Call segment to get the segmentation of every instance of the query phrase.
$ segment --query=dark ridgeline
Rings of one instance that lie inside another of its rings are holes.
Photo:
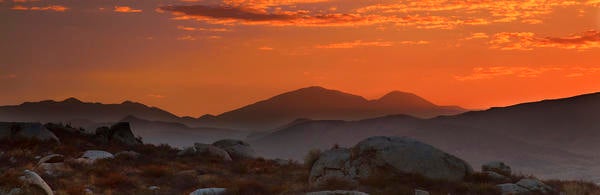
[[[392,92],[377,100],[368,100],[362,97],[320,87],[308,87],[279,95],[250,105],[215,116],[207,115],[198,118],[184,117],[178,117],[164,110],[129,101],[117,104],[85,103],[73,98],[58,102],[50,100],[39,102],[29,102],[14,106],[0,106],[0,120],[9,121],[58,122],[88,123],[90,122],[101,123],[118,121],[128,116],[132,116],[151,121],[160,121],[181,123],[191,127],[205,127],[230,128],[244,130],[263,131],[275,128],[300,118],[321,119],[352,120],[377,117],[394,114],[406,114],[418,117],[433,117],[441,115],[449,115],[461,113],[467,110],[458,107],[448,106],[438,106],[413,94],[400,92]]]

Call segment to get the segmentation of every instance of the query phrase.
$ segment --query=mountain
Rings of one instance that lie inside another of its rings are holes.
[[[360,96],[346,93],[340,91],[327,89],[320,87],[307,87],[278,95],[268,99],[234,110],[215,116],[204,116],[202,121],[206,124],[211,124],[215,126],[227,126],[231,128],[242,129],[250,129],[263,131],[284,125],[298,118],[303,118],[327,120],[331,119],[346,120],[354,120],[377,117],[394,114],[406,114],[414,116],[427,118],[442,115],[449,115],[461,113],[467,110],[454,106],[438,106],[416,95],[397,91],[388,94],[377,100],[368,100]]]
[[[181,120],[179,117],[166,111],[153,107],[149,107],[143,104],[127,101],[120,104],[112,104],[90,103],[83,102],[75,98],[70,98],[59,102],[50,100],[38,102],[26,102],[22,104],[13,106],[0,106],[0,121],[20,121],[43,122],[62,122],[70,120],[84,120],[96,122],[116,122],[129,115],[132,115],[149,120],[162,121],[177,121]]]
[[[205,115],[198,118],[186,117],[180,117],[160,109],[129,101],[117,104],[86,103],[74,98],[70,98],[60,102],[53,101],[29,102],[14,106],[0,106],[0,121],[60,122],[77,120],[81,121],[106,122],[114,122],[131,115],[145,120],[181,123],[191,127],[207,127],[248,130],[263,132],[279,127],[300,118],[306,118],[320,120],[326,119],[349,120],[378,117],[393,114],[406,114],[419,117],[432,117],[442,115],[449,115],[461,113],[467,110],[458,107],[446,106],[438,106],[414,94],[395,91],[388,94],[377,100],[368,100],[359,96],[319,87],[309,87],[285,93],[218,115]]]
[[[507,162],[518,171],[522,170],[548,178],[562,178],[594,180],[600,182],[600,154],[597,150],[600,146],[600,96],[600,92],[568,98],[528,103],[482,111],[474,111],[452,116],[446,116],[427,119],[421,119],[403,115],[389,116],[357,121],[317,120],[296,123],[251,141],[258,151],[270,157],[301,159],[312,148],[326,149],[334,145],[348,146],[367,137],[384,135],[393,136],[408,136],[431,144],[455,155],[462,157],[473,165],[478,166],[487,161],[499,160]]]

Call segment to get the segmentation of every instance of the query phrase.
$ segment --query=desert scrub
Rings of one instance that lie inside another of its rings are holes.
[[[319,158],[321,155],[321,150],[317,149],[311,149],[304,158],[304,166],[308,169],[309,173],[311,169],[314,164]]]

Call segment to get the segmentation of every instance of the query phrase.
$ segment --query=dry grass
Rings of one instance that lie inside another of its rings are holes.
[[[302,165],[295,162],[282,165],[273,160],[259,159],[225,162],[217,158],[206,158],[198,156],[187,156],[181,157],[176,155],[179,150],[166,145],[143,145],[131,147],[115,144],[103,145],[79,133],[59,132],[62,144],[30,140],[12,141],[0,141],[0,151],[5,153],[0,159],[0,191],[6,191],[16,187],[24,187],[27,192],[35,193],[35,190],[27,188],[18,178],[25,169],[36,170],[58,194],[82,194],[86,188],[98,194],[186,194],[200,188],[220,187],[229,189],[229,194],[301,194],[309,191],[322,190],[351,190],[355,189],[373,194],[414,194],[414,189],[423,189],[435,194],[498,194],[494,181],[482,174],[474,174],[466,178],[465,182],[452,182],[440,180],[431,180],[415,174],[394,174],[387,168],[383,167],[368,178],[364,178],[357,183],[334,179],[326,181],[322,187],[315,189],[308,187],[309,170],[321,154],[320,150],[312,150],[306,156]],[[89,149],[103,150],[113,153],[131,150],[141,154],[138,158],[120,157],[114,159],[98,160],[93,166],[74,162],[84,151]],[[59,153],[65,155],[67,160],[59,176],[47,175],[37,168],[37,160],[34,156],[43,156],[51,153]],[[549,185],[568,194],[581,194],[600,195],[600,187],[584,182],[546,181]],[[148,190],[148,186],[159,186],[159,190],[155,192]],[[516,181],[527,176],[515,175],[510,178]]]

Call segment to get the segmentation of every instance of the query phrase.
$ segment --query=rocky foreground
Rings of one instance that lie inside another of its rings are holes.
[[[313,195],[334,194],[413,194],[417,195],[438,194],[600,194],[600,187],[590,183],[577,181],[542,181],[534,177],[514,174],[509,166],[502,162],[491,162],[483,165],[479,171],[474,170],[467,162],[427,144],[405,137],[370,137],[349,148],[334,146],[328,151],[312,150],[302,163],[286,160],[261,158],[248,143],[238,140],[221,140],[211,144],[198,143],[183,149],[178,149],[165,145],[155,145],[143,144],[141,138],[135,138],[127,123],[119,123],[112,126],[98,128],[93,135],[83,130],[60,124],[10,123],[0,123],[0,194],[189,194],[193,195],[208,194],[309,194]]]

